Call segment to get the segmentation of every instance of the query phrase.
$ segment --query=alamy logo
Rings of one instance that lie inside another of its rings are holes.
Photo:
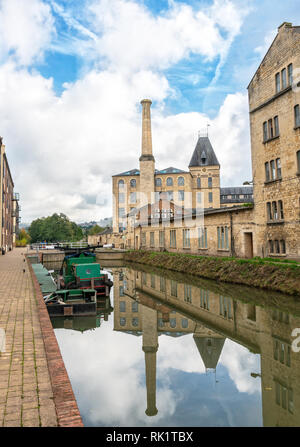
[[[6,337],[5,330],[1,328],[0,329],[0,353],[3,352],[5,352]]]
[[[291,347],[293,352],[299,353],[300,351],[300,344],[299,346],[300,340],[300,328],[295,328],[292,332],[291,336],[294,337],[296,337],[295,340],[293,340]]]

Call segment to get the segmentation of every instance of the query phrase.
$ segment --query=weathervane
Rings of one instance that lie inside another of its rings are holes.
[[[208,137],[208,133],[210,132],[208,132],[210,125],[211,124],[207,123],[206,128],[203,128],[198,131],[198,138],[203,137]]]

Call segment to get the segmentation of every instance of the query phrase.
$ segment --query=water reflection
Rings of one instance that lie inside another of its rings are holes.
[[[108,303],[109,312],[102,312],[103,324],[86,317],[79,319],[57,319],[53,322],[59,343],[85,425],[116,426],[299,426],[299,399],[298,384],[299,379],[298,354],[291,351],[291,333],[294,327],[300,327],[300,306],[294,299],[278,294],[261,292],[254,289],[213,283],[167,272],[154,271],[144,267],[118,267],[110,269],[114,280],[113,299],[114,313],[109,317],[112,308]],[[96,328],[82,333],[65,330],[69,328],[82,330]]]

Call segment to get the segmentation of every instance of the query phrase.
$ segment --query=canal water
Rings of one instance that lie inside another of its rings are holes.
[[[300,382],[299,353],[292,351],[292,330],[300,325],[300,304],[295,299],[278,294],[264,292],[254,289],[207,281],[169,272],[134,266],[107,267],[114,284],[109,298],[98,303],[98,315],[94,317],[54,318],[52,322],[83,421],[85,426],[117,427],[197,427],[300,426]]]

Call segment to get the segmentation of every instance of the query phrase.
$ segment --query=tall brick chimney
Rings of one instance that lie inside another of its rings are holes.
[[[152,103],[150,99],[145,99],[141,101],[142,107],[142,151],[141,155],[139,159],[140,163],[140,206],[143,206],[147,204],[152,203],[152,199],[154,191],[154,181],[155,165],[155,161],[154,157],[152,153],[152,142],[151,121],[151,117],[150,108]]]

